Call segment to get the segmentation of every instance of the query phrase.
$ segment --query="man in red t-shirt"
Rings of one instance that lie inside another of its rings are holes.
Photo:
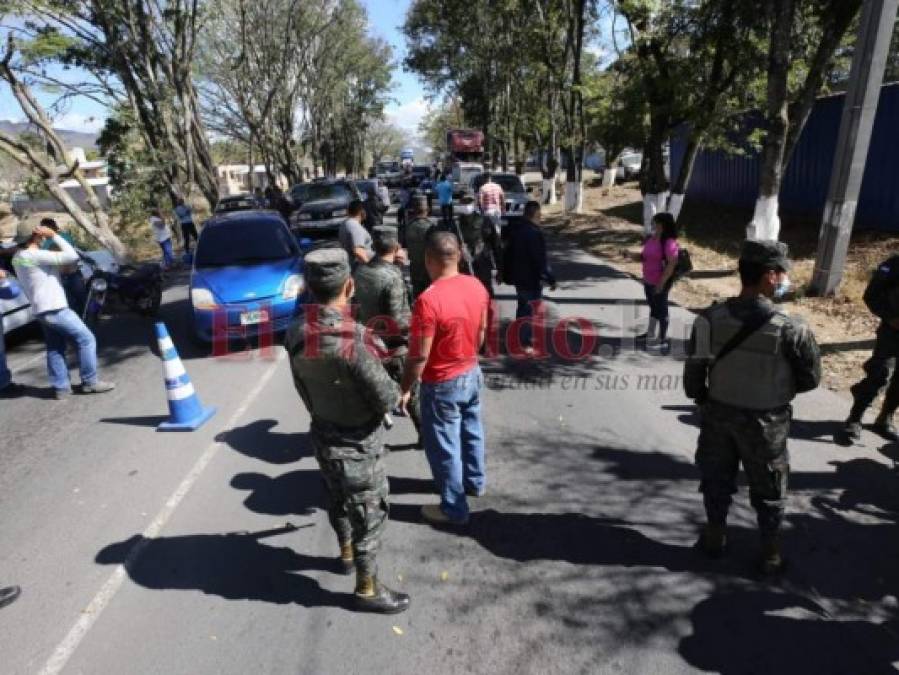
[[[484,439],[480,400],[483,378],[478,362],[478,353],[486,334],[489,297],[484,287],[475,277],[459,274],[458,267],[462,252],[455,234],[438,231],[429,236],[426,248],[425,263],[432,283],[416,300],[411,319],[409,353],[402,384],[404,406],[415,381],[421,380],[420,396],[422,433],[426,454],[441,497],[441,505],[427,505],[422,508],[422,516],[431,523],[464,525],[468,522],[469,512],[466,495],[481,496],[485,492]]]

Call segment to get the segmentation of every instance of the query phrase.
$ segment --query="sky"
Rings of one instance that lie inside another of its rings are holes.
[[[401,62],[405,52],[405,42],[399,28],[404,22],[410,0],[361,0],[368,12],[371,34],[381,37],[393,46],[395,59],[393,100],[386,109],[387,118],[398,126],[408,131],[410,136],[416,134],[418,123],[427,111],[423,87],[414,75],[403,72]],[[78,131],[96,132],[102,127],[106,114],[104,107],[97,103],[86,99],[76,99],[69,104],[66,110],[54,119],[56,128]],[[7,86],[0,86],[0,120],[22,121],[23,117]],[[54,99],[52,95],[38,93],[42,104],[48,105]],[[68,78],[76,78],[77,74],[58,71],[53,74]]]

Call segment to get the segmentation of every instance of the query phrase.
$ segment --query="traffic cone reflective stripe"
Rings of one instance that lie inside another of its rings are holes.
[[[160,424],[157,431],[191,431],[198,428],[216,413],[216,408],[202,406],[165,326],[163,323],[156,323],[156,332],[160,353],[163,359],[164,377],[170,415],[169,420]]]

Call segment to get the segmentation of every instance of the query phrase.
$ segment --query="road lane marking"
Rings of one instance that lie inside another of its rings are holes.
[[[128,569],[134,565],[147,545],[158,536],[181,502],[189,492],[225,442],[215,440],[203,453],[153,520],[142,534],[142,539],[131,551],[123,563],[118,565],[88,605],[41,670],[39,675],[56,675],[60,673],[103,611],[121,587]],[[226,423],[225,429],[230,429],[234,427],[271,379],[284,356],[284,351],[279,350],[274,363],[264,373],[255,387]]]

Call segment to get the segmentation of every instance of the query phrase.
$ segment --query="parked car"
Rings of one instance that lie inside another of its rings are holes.
[[[309,188],[311,184],[307,182],[295,184],[290,190],[289,196],[294,211],[301,207],[306,200]]]
[[[492,180],[502,188],[505,196],[505,206],[506,214],[504,220],[507,221],[523,217],[524,206],[530,199],[530,193],[534,191],[532,187],[525,188],[519,176],[511,173],[491,173]],[[479,191],[486,181],[486,174],[480,174],[471,179],[470,188],[472,195],[476,198]]]
[[[240,194],[230,196],[222,197],[217,204],[215,210],[215,214],[225,213],[235,211],[254,210],[260,207],[255,197],[251,194]]]
[[[363,197],[353,181],[343,179],[331,180],[309,184],[302,206],[291,214],[290,226],[295,234],[310,236],[335,236],[340,225],[347,218],[347,211],[350,201],[357,199],[362,201]]]
[[[234,212],[215,216],[205,224],[196,248],[190,284],[190,300],[196,336],[205,343],[222,335],[255,335],[266,331],[283,332],[299,312],[299,300],[304,288],[301,251],[297,242],[280,216],[273,212],[257,210]]]

